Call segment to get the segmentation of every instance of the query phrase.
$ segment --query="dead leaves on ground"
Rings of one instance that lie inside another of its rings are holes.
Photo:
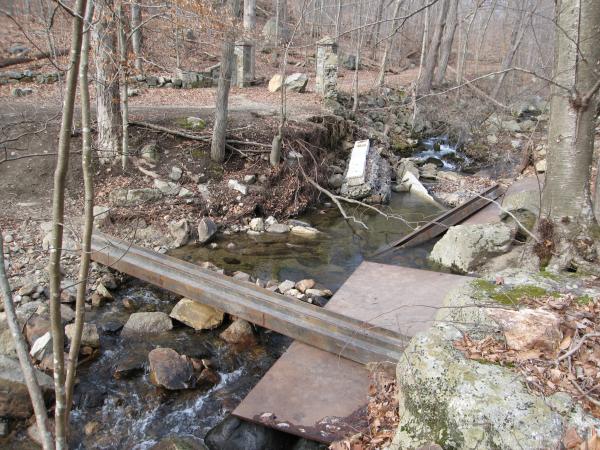
[[[397,386],[395,377],[388,374],[382,371],[377,370],[370,373],[369,401],[367,411],[369,428],[362,433],[358,433],[350,437],[340,441],[334,442],[329,448],[332,450],[371,450],[384,448],[392,441],[399,423]]]
[[[529,389],[546,396],[559,392],[565,392],[581,403],[584,409],[596,417],[600,418],[600,300],[576,298],[569,293],[558,297],[549,297],[541,299],[523,299],[521,303],[528,306],[550,310],[561,316],[562,320],[561,332],[563,337],[559,345],[558,354],[551,354],[538,349],[520,352],[507,348],[506,343],[490,335],[480,340],[471,339],[467,334],[454,343],[455,347],[463,352],[468,358],[513,367],[523,374]],[[598,438],[594,436],[593,445],[598,445]]]

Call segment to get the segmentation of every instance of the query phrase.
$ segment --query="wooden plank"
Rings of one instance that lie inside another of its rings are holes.
[[[92,241],[92,259],[96,261],[175,293],[214,307],[307,344],[363,364],[370,362],[398,361],[409,338],[399,333],[368,324],[364,321],[277,294],[249,283],[244,282],[200,268],[195,265],[133,245],[95,231]]]
[[[361,430],[366,425],[365,408],[367,400],[369,381],[367,369],[362,365],[295,341],[233,412],[238,417],[311,439],[328,443]],[[472,278],[463,276],[368,262],[363,262],[324,308],[335,312],[342,312],[351,317],[364,319],[375,326],[379,326],[411,336],[428,328],[433,323],[434,317],[448,292]]]
[[[463,221],[502,195],[503,191],[500,185],[497,184],[484,192],[472,198],[463,204],[445,212],[437,218],[398,240],[382,247],[375,252],[371,257],[377,257],[394,249],[400,247],[405,247],[418,245],[424,243],[437,236],[444,233],[448,228],[457,224]]]

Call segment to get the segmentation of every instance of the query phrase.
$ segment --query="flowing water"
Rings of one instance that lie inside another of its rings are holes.
[[[97,324],[101,332],[100,355],[96,358],[80,365],[75,396],[76,408],[73,413],[72,447],[83,449],[148,449],[166,436],[192,437],[200,442],[207,432],[233,410],[289,345],[290,339],[267,330],[260,330],[258,346],[238,351],[217,338],[222,328],[209,332],[196,332],[190,328],[177,324],[173,330],[155,337],[121,338],[118,332],[132,311],[125,309],[122,299],[128,298],[134,303],[136,311],[161,311],[169,313],[178,297],[133,280],[115,295],[115,301],[104,307],[88,311],[86,320]],[[408,233],[420,223],[440,214],[440,207],[409,194],[393,194],[391,203],[385,210],[386,214],[401,216],[403,220],[387,218],[377,214],[348,208],[348,215],[354,215],[368,226],[368,231],[357,224],[349,226],[335,207],[327,206],[315,209],[301,218],[322,232],[315,238],[288,235],[265,234],[254,236],[243,233],[218,236],[216,249],[192,245],[174,251],[172,255],[194,262],[210,261],[230,272],[240,270],[265,280],[314,278],[319,285],[335,291],[366,257],[381,246]],[[220,375],[220,382],[211,388],[167,392],[153,386],[148,380],[147,357],[149,351],[160,346],[171,347],[180,353],[193,357],[209,357],[214,361]],[[386,263],[425,268],[430,245],[399,252],[386,259]],[[113,375],[118,366],[131,368],[132,374],[116,379]]]

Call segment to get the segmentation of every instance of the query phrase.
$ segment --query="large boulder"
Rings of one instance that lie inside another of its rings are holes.
[[[171,320],[168,315],[162,312],[139,312],[131,314],[121,332],[121,336],[129,336],[141,334],[159,334],[171,330],[173,326]]]
[[[285,85],[287,90],[300,93],[305,91],[305,89],[308,83],[308,75],[301,73],[294,73],[286,77],[285,81]]]
[[[304,92],[307,84],[308,84],[308,75],[301,73],[295,73],[286,77],[284,82],[281,74],[275,74],[269,82],[268,87],[269,92],[278,92],[285,84],[287,91],[300,92]]]
[[[170,313],[170,317],[183,323],[197,330],[209,330],[218,327],[223,321],[224,313],[210,306],[199,303],[188,298],[183,298],[178,302]]]
[[[460,272],[467,273],[475,270],[490,257],[505,253],[510,249],[513,238],[513,230],[502,222],[493,224],[466,224],[450,227],[446,233],[435,245],[429,257],[434,262]]]
[[[27,388],[18,360],[0,354],[0,417],[23,419],[29,418],[33,412]],[[45,397],[50,398],[54,389],[54,383],[52,378],[37,369],[34,369],[36,378],[40,386]]]
[[[558,448],[565,430],[574,427],[582,437],[592,429],[600,427],[600,421],[585,413],[567,394],[558,393],[544,398],[531,392],[523,375],[512,368],[467,358],[454,344],[466,334],[476,339],[481,339],[495,331],[498,327],[488,314],[496,301],[480,284],[481,280],[475,280],[451,291],[442,304],[431,328],[413,337],[397,367],[397,379],[399,390],[399,412],[400,422],[390,450],[411,449],[433,442],[445,448],[513,449],[522,448]],[[514,270],[500,273],[507,287],[522,283],[523,274],[513,274]],[[528,274],[527,281],[532,282]]]
[[[178,354],[175,350],[168,348],[156,348],[149,353],[148,356],[150,371],[150,379],[153,384],[171,390],[187,389],[194,386],[193,373],[193,367],[188,357]]]

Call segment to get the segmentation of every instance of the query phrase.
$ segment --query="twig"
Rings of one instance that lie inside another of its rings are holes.
[[[586,339],[597,337],[600,337],[600,333],[588,333],[584,335],[572,349],[563,355],[558,358],[557,357],[556,363],[557,363],[569,357],[578,351],[581,347]]]
[[[588,395],[578,384],[575,380],[570,380],[573,385],[583,397],[584,397],[590,402],[595,405],[595,406],[600,407],[600,401],[597,400]]]

